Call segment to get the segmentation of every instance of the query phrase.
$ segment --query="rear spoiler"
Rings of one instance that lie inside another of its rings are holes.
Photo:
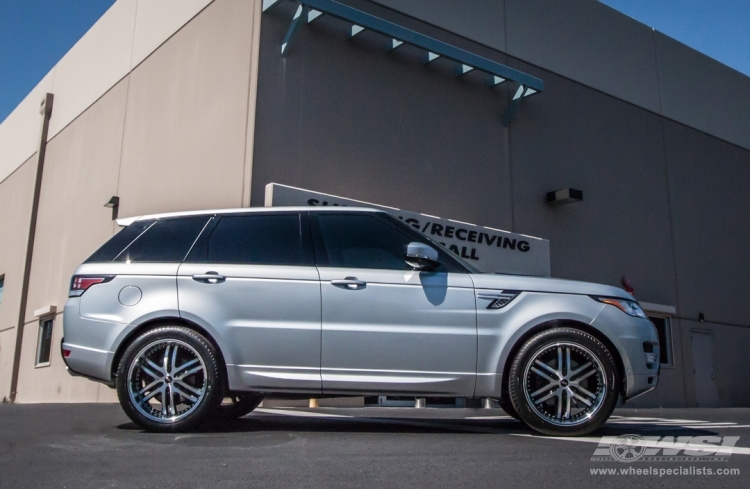
[[[134,217],[133,217],[117,219],[116,222],[120,227],[126,227],[128,226],[139,219],[144,216],[136,216]]]

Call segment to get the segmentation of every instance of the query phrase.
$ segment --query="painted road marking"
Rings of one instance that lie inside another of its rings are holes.
[[[252,412],[257,412],[269,414],[276,414],[289,416],[306,417],[325,417],[348,418],[352,418],[355,416],[347,415],[332,414],[324,413],[320,413],[305,411],[294,411],[279,409],[261,408],[257,408]]]

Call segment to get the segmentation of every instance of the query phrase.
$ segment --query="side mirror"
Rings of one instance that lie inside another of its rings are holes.
[[[412,242],[407,245],[405,260],[407,264],[418,270],[423,270],[427,271],[435,269],[439,265],[438,258],[438,252],[430,246],[419,242]]]

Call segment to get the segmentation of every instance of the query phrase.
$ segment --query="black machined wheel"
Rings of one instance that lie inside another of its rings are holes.
[[[264,398],[263,395],[251,393],[229,393],[215,409],[213,413],[213,418],[219,420],[231,420],[239,418],[251,412],[260,405]]]
[[[520,418],[533,429],[549,435],[583,435],[598,429],[609,417],[616,404],[618,395],[617,376],[617,366],[611,352],[595,337],[585,332],[571,328],[556,328],[536,334],[524,345],[513,360],[509,380],[510,400]]]
[[[145,332],[133,341],[124,353],[118,368],[117,391],[121,406],[133,422],[150,431],[172,432],[189,430],[204,421],[221,400],[222,376],[217,354],[212,344],[196,332],[182,326],[166,326]]]

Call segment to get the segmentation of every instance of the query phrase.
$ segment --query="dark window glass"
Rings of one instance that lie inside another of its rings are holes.
[[[40,322],[40,326],[37,351],[36,365],[45,364],[50,363],[50,357],[52,337],[53,319],[45,319]]]
[[[300,220],[299,215],[286,214],[278,215],[232,216],[222,217],[207,242],[206,252],[196,254],[196,261],[215,263],[279,265],[304,265],[303,257]]]
[[[208,220],[209,216],[197,216],[193,217],[184,217],[158,220],[143,233],[114,259],[118,262],[182,262],[196,239]]]
[[[0,276],[0,307],[2,304],[2,300],[4,288],[4,275],[2,276]]]
[[[116,258],[123,250],[155,222],[154,220],[149,220],[145,221],[137,221],[123,229],[115,235],[86,260],[86,263],[97,262],[110,262]]]
[[[660,351],[660,363],[670,365],[671,363],[671,347],[670,320],[668,317],[654,316],[649,316],[649,318],[655,326],[658,332]]]
[[[369,268],[403,270],[411,270],[404,260],[407,245],[414,240],[391,225],[372,215],[322,214],[317,215],[322,239],[325,249],[328,267]]]

